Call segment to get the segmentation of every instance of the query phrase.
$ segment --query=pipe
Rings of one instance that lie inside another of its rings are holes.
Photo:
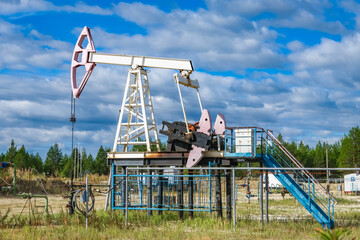
[[[13,164],[12,163],[14,171],[13,182],[13,194],[16,195],[16,166],[17,165]]]
[[[263,170],[261,170],[260,179],[260,208],[261,222],[264,223],[264,219],[263,198],[264,189],[263,182],[264,179]],[[263,165],[264,164],[260,163],[260,167],[263,167]]]
[[[266,172],[265,175],[265,221],[267,225],[269,223],[268,208],[269,197],[268,194],[269,196],[268,185],[268,172]]]
[[[88,171],[86,171],[86,191],[85,189],[86,193],[86,215],[85,213],[86,219],[86,232],[88,229],[88,204],[90,196],[89,190],[88,187]]]
[[[45,211],[48,215],[48,197],[44,195],[38,195],[30,193],[22,193],[20,194],[15,194],[15,196],[18,196],[23,198],[24,199],[38,198],[42,198],[45,199]]]
[[[187,133],[191,132],[189,130],[189,129],[187,117],[185,110],[185,109],[182,96],[180,87],[179,80],[177,77],[175,77],[178,89],[180,100],[184,116],[184,118],[186,125]],[[176,74],[175,76],[177,76]]]
[[[125,205],[126,203],[125,208],[125,226],[128,226],[128,199],[129,201],[128,196],[128,169],[126,166],[125,171]]]
[[[236,229],[236,209],[235,192],[235,169],[232,169],[232,178],[233,176],[232,182],[232,186],[233,202],[233,228],[235,232]]]

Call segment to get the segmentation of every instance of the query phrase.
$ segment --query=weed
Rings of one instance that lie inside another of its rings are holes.
[[[349,234],[349,229],[342,228],[332,229],[334,230],[326,229],[326,230],[318,228],[318,229],[315,230],[316,234],[314,236],[322,240],[338,240],[345,239],[345,236]]]
[[[6,214],[1,214],[1,211],[0,214],[0,226],[3,226],[4,223],[8,217],[9,216],[10,208],[8,208],[6,212],[4,213]]]

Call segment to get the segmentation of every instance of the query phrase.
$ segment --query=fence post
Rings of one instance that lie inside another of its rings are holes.
[[[85,189],[86,196],[85,194],[86,198],[85,196],[86,200],[86,210],[85,208],[86,212],[86,232],[88,229],[88,204],[90,196],[88,182],[88,171],[89,170],[85,171],[86,177],[86,191]]]
[[[211,171],[210,166],[211,168],[211,163],[209,163],[209,185],[208,183],[209,187],[209,213],[213,212],[212,211],[212,181],[211,177],[212,179]]]
[[[265,192],[266,190],[265,199],[265,219],[267,225],[269,223],[268,208],[268,198],[269,194],[268,187],[268,173],[266,170],[265,175]]]
[[[111,204],[108,203],[110,202],[111,196],[111,191],[110,191],[112,187],[112,173],[113,163],[110,167],[109,175],[108,184],[107,193],[105,203],[104,211],[106,212],[108,208],[109,204],[111,210]]]
[[[193,194],[194,186],[193,181],[195,179],[191,176],[189,176],[189,186],[188,190],[189,196],[188,195],[189,199],[189,217],[192,218],[193,218],[193,214],[194,212],[190,210],[193,210],[194,195]],[[188,174],[191,175],[193,175],[193,170],[188,170]]]
[[[178,183],[177,196],[178,210],[179,208],[178,215],[179,219],[183,219],[183,177],[181,177],[182,173],[182,170],[178,170]]]
[[[148,175],[147,179],[148,177],[147,186],[147,205],[148,211],[147,211],[149,218],[152,214],[152,210],[150,210],[152,207],[152,171],[150,168],[148,171]]]
[[[128,222],[128,168],[125,168],[125,226],[127,226]]]
[[[162,174],[163,176],[163,170],[159,170],[158,175],[159,173],[158,180],[159,187],[158,194],[158,208],[161,209],[163,205],[163,179]],[[158,215],[161,215],[162,214],[162,210],[158,210]]]
[[[232,183],[232,191],[233,207],[233,228],[235,232],[236,228],[236,208],[235,191],[235,170],[233,167],[232,172],[232,178],[233,176]]]
[[[125,209],[124,209],[126,202],[125,204],[126,200],[125,201],[126,189],[126,167],[122,166],[121,171],[122,176],[123,174],[123,180],[125,180],[125,181],[122,181],[121,186],[121,194],[122,198],[121,201],[122,205],[121,203],[123,209],[122,211],[125,215]]]
[[[221,218],[223,217],[222,212],[222,206],[221,189],[221,170],[217,169],[215,171],[215,183],[216,201],[216,205],[217,217]]]
[[[263,196],[264,190],[263,179],[264,177],[263,170],[261,170],[260,177],[260,215],[261,215],[260,219],[263,224],[264,221],[263,204]],[[261,161],[260,165],[261,169],[263,167],[263,163]]]
[[[226,217],[230,222],[231,220],[231,207],[232,199],[231,192],[232,194],[231,179],[231,175],[230,171],[226,171],[225,169],[226,173],[226,205],[227,203],[226,210]]]

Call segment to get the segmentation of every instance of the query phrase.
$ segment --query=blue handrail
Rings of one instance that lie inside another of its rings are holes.
[[[225,148],[224,155],[228,158],[259,158],[264,159],[268,156],[272,158],[282,167],[286,168],[290,168],[293,170],[281,171],[276,171],[277,173],[289,175],[293,178],[300,188],[302,187],[304,192],[308,195],[309,206],[316,203],[329,218],[329,224],[334,221],[334,214],[333,209],[337,202],[334,198],[313,176],[309,171],[303,169],[299,170],[299,168],[303,168],[300,162],[281,144],[279,140],[275,138],[271,132],[262,128],[254,127],[241,127],[239,128],[227,128],[225,132]],[[252,146],[249,146],[249,142],[251,142]],[[319,213],[311,213],[315,215]],[[250,149],[250,152],[245,150]]]

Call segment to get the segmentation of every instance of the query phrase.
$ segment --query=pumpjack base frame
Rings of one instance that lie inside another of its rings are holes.
[[[110,165],[121,166],[127,167],[128,166],[152,166],[157,167],[176,166],[181,167],[185,166],[188,158],[189,152],[111,152],[107,154],[107,164]],[[237,166],[239,162],[257,162],[262,160],[255,158],[226,158],[223,151],[206,151],[202,160],[196,166],[201,166],[208,167],[210,163],[214,163],[214,160],[220,166],[228,167],[233,166]]]

